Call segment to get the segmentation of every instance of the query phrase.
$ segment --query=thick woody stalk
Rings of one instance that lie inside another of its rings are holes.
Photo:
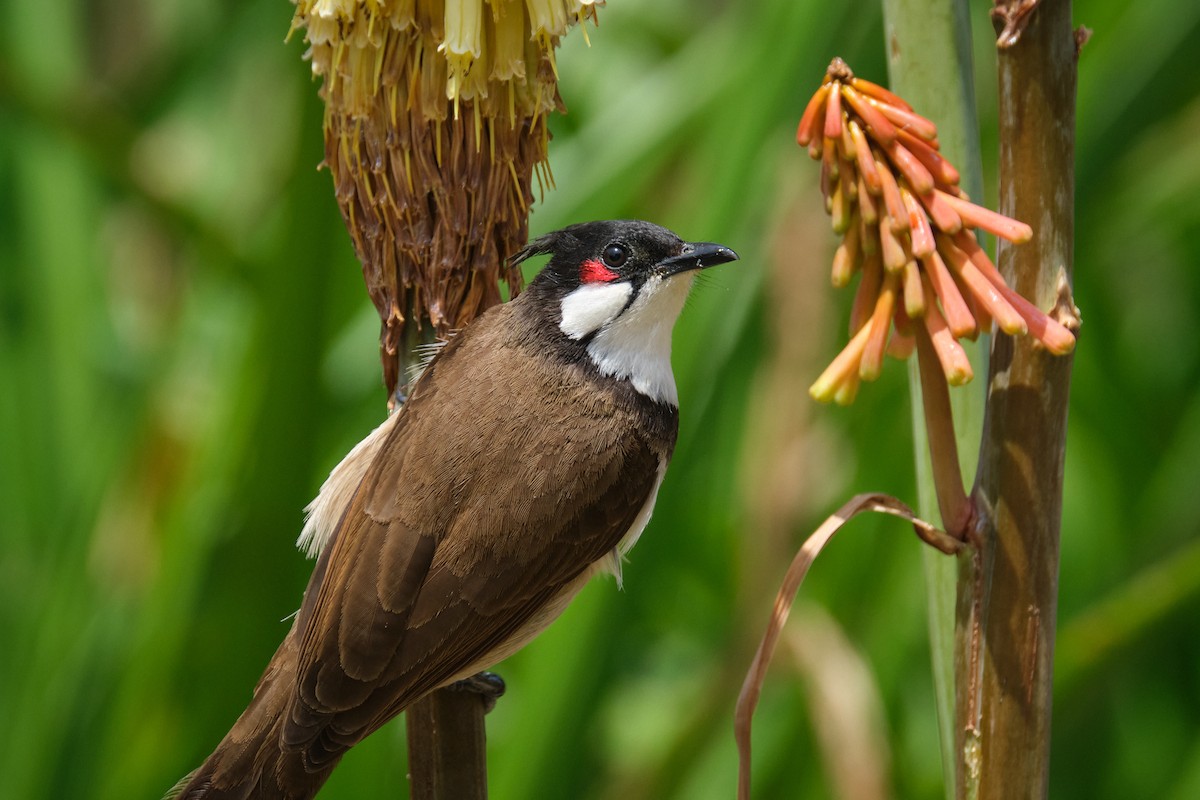
[[[414,800],[485,800],[487,796],[487,782],[484,714],[486,705],[483,696],[475,692],[442,689],[413,704],[406,713],[411,794]]]
[[[978,518],[982,575],[976,586],[961,586],[972,602],[960,604],[976,622],[980,643],[977,680],[960,688],[960,712],[965,711],[962,746],[973,758],[959,791],[980,798],[1039,798],[1047,796],[1050,737],[1052,665],[1055,632],[1063,471],[1071,356],[1053,356],[1027,338],[997,334],[993,342],[983,443],[974,497]],[[1033,241],[1018,247],[1000,245],[998,265],[1012,287],[1063,322],[1078,321],[1069,290],[1073,259],[1074,153],[1076,54],[1069,0],[999,3],[995,14],[999,36],[1000,209],[1005,214],[1036,223]]]
[[[983,198],[972,62],[969,11],[966,0],[883,0],[890,87],[926,113],[935,111],[942,153],[962,170],[961,185],[973,198]],[[943,769],[948,795],[953,791],[957,755],[954,749],[955,667],[955,595],[960,569],[969,569],[970,555],[960,556],[961,564],[927,548],[923,553],[926,576],[933,671],[941,736]],[[917,360],[909,361],[918,484],[918,512],[926,519],[934,519],[939,505],[935,488],[933,454],[924,443],[928,440]],[[949,394],[960,462],[969,469],[975,464],[982,426],[984,397],[981,382],[975,381]],[[985,372],[986,355],[979,343],[962,342],[977,376]],[[964,474],[963,483],[969,486],[974,475]],[[935,468],[945,474],[948,465],[940,464]]]

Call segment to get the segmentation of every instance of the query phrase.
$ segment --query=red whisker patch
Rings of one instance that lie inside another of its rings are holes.
[[[606,266],[599,259],[590,259],[583,262],[580,267],[580,281],[585,284],[591,283],[610,282],[618,278],[618,274]]]

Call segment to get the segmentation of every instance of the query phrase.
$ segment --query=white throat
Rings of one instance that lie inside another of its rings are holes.
[[[683,307],[694,276],[683,273],[666,280],[653,276],[645,282],[633,302],[626,307],[632,289],[628,283],[585,285],[569,294],[562,302],[563,318],[559,328],[570,337],[578,339],[592,333],[596,334],[586,349],[602,374],[630,380],[635,390],[656,401],[678,406],[678,397],[670,360],[673,325]]]

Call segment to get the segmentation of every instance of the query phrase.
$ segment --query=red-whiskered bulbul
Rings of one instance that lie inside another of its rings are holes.
[[[299,544],[319,557],[293,625],[256,687],[251,703],[210,757],[177,790],[185,800],[228,798],[312,798],[344,752],[428,692],[489,667],[522,647],[555,619],[591,576],[608,571],[620,578],[620,558],[638,539],[651,514],[678,432],[677,392],[670,363],[671,331],[698,269],[737,259],[731,249],[711,243],[688,243],[662,227],[641,221],[604,221],[575,225],[536,239],[512,259],[550,254],[549,264],[515,300],[489,310],[440,347],[414,385],[408,400],[334,469],[311,506]]]

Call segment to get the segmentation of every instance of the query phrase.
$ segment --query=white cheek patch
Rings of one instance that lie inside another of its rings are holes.
[[[626,306],[632,293],[632,286],[627,282],[585,284],[566,295],[561,302],[562,319],[559,326],[563,333],[574,339],[580,339],[596,331],[616,318]]]

